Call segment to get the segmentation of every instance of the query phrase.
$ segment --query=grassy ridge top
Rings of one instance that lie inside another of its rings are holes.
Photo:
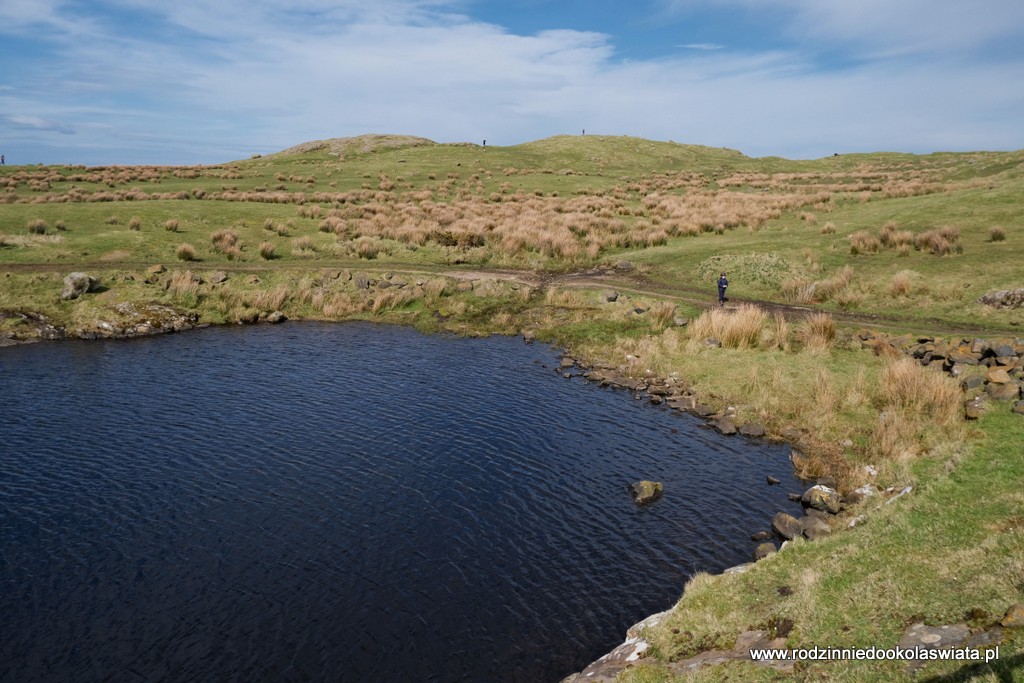
[[[748,157],[734,150],[618,136],[559,136],[508,147],[466,143],[442,144],[413,136],[371,135],[305,143],[272,155],[211,166],[177,167],[66,167],[12,166],[0,168],[0,264],[106,264],[175,261],[183,244],[191,248],[195,264],[210,268],[229,260],[267,267],[330,265],[357,259],[400,264],[568,270],[628,259],[649,269],[650,281],[666,293],[710,289],[708,272],[730,271],[735,296],[904,318],[916,328],[934,318],[1010,331],[1021,315],[982,306],[976,300],[987,291],[1024,286],[1024,272],[1017,257],[1024,237],[1024,151],[920,154],[888,153],[840,155],[811,161]],[[231,250],[217,245],[217,231],[234,233]]]

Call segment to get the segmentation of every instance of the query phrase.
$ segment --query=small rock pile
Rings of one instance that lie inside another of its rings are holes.
[[[1020,338],[989,340],[977,338],[945,339],[927,336],[913,337],[909,336],[893,337],[863,329],[857,335],[862,347],[873,349],[877,353],[902,353],[918,360],[922,365],[934,368],[960,380],[961,387],[966,392],[965,415],[966,419],[978,419],[990,401],[1012,402],[1012,411],[1024,415],[1024,403],[1021,399],[1024,388],[1024,342]]]

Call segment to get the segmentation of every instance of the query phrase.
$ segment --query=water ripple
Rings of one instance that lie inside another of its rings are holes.
[[[690,418],[633,400],[631,395],[560,378],[552,350],[502,338],[474,340],[422,336],[410,330],[375,325],[307,325],[212,329],[193,334],[120,342],[53,344],[0,349],[0,640],[0,681],[207,680],[330,680],[521,681],[559,680],[618,642],[626,625],[675,602],[687,577],[747,560],[753,548],[747,537],[780,509],[792,509],[785,492],[796,489],[783,448],[723,437]],[[625,487],[639,477],[664,481],[667,496],[647,509],[633,506]],[[766,488],[764,474],[780,477],[788,486]]]

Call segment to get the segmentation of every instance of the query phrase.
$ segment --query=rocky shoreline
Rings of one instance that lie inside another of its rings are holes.
[[[975,420],[995,402],[1010,405],[1013,412],[1024,415],[1024,340],[1004,340],[964,339],[946,340],[937,337],[904,335],[896,337],[861,329],[851,340],[862,349],[893,358],[906,356],[957,379],[965,395],[964,420]],[[789,541],[799,537],[812,541],[829,535],[836,529],[851,528],[864,521],[863,515],[846,515],[867,498],[882,494],[891,502],[911,492],[910,488],[882,490],[870,483],[841,496],[832,477],[823,477],[801,495],[791,494],[805,509],[800,519],[781,511],[771,520],[771,530],[754,533],[750,540],[761,541],[754,552],[754,561],[726,569],[723,574],[744,573],[755,563],[784,549]],[[717,409],[703,402],[679,377],[659,378],[649,374],[640,380],[626,375],[626,366],[581,366],[584,379],[604,386],[627,390],[653,403],[701,417],[722,434],[775,438],[792,443],[800,439],[800,432],[792,427],[777,435],[767,435],[764,426],[756,421],[737,425],[732,408]],[[629,628],[624,642],[583,669],[564,678],[560,683],[613,682],[620,673],[642,659],[650,644],[643,638],[643,630],[658,623],[670,613],[671,609],[647,617]],[[899,646],[980,647],[1001,641],[1002,635],[998,628],[975,632],[960,624],[939,629],[953,629],[959,636],[950,639],[921,624],[913,624],[906,632]],[[764,630],[741,633],[733,650],[706,652],[672,666],[681,673],[728,661],[749,660],[749,649],[785,649],[785,637],[771,639]],[[764,661],[757,664],[791,673],[793,662]],[[573,357],[564,356],[558,370],[568,377],[573,375],[566,371],[579,364]],[[1019,618],[1008,613],[1003,622],[1017,624]],[[1014,605],[1010,611],[1022,612],[1024,606]],[[533,335],[523,333],[528,343]]]

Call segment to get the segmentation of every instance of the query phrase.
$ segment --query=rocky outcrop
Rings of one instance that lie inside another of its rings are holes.
[[[561,683],[578,683],[589,682],[612,683],[622,671],[640,659],[650,647],[650,643],[643,637],[643,633],[646,628],[657,625],[670,614],[671,610],[652,615],[632,626],[626,631],[626,640],[620,645],[588,666],[581,672],[572,674],[563,679]]]
[[[1015,603],[1009,608],[1000,622],[1001,626],[1009,628],[1019,628],[1024,627],[1024,603]]]
[[[630,493],[635,503],[641,506],[649,504],[661,498],[663,494],[663,483],[646,480],[642,480],[629,485]]]
[[[771,525],[774,532],[786,540],[791,540],[799,536],[803,533],[803,528],[799,520],[792,516],[784,512],[778,512],[772,519]]]
[[[63,289],[60,296],[61,300],[71,300],[76,299],[82,295],[96,290],[98,283],[94,278],[82,272],[73,272],[66,276],[63,281]]]
[[[982,296],[979,300],[980,303],[998,308],[1019,308],[1024,306],[1024,288],[1010,290],[1000,290],[988,293]]]
[[[806,491],[802,496],[801,501],[805,506],[833,514],[837,514],[841,508],[841,497],[837,491],[827,486],[819,485],[815,485]]]

